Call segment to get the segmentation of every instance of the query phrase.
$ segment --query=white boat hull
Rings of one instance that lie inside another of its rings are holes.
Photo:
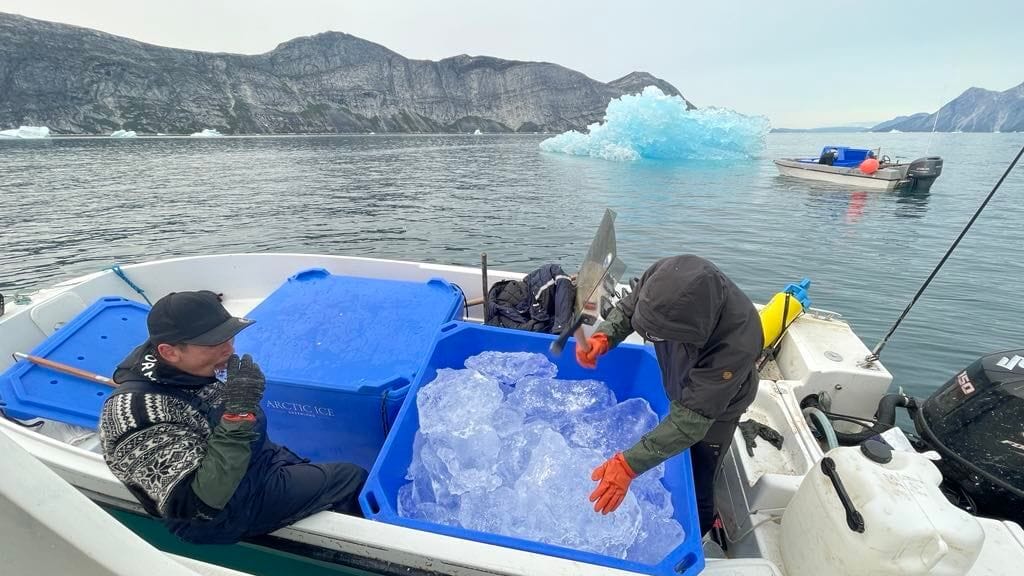
[[[793,159],[782,159],[774,161],[781,175],[804,179],[835,183],[864,189],[881,190],[892,190],[901,185],[904,181],[906,174],[906,165],[898,167],[883,168],[871,175],[865,174],[857,168],[851,168],[837,167],[803,162]]]
[[[0,555],[4,574],[86,574],[98,576],[132,576],[141,572],[153,576],[246,576],[242,573],[190,559],[164,554],[123,526],[31,455],[8,435],[0,433],[0,452],[3,456],[3,470],[0,474],[0,533],[4,534],[0,547]]]

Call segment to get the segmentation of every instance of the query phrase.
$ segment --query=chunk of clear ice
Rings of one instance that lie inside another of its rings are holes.
[[[561,431],[572,446],[595,449],[607,458],[615,453],[631,447],[658,424],[659,420],[647,401],[641,398],[632,398],[600,411],[584,413],[570,421]]]
[[[504,395],[497,381],[474,370],[438,369],[436,378],[420,390],[417,396],[417,406],[419,413],[419,429],[424,435],[468,433],[473,427],[490,422],[491,416],[502,402]]]
[[[539,419],[552,422],[558,421],[570,415],[588,412],[614,406],[616,401],[614,394],[604,383],[596,380],[558,380],[553,378],[529,376],[520,380],[508,397],[508,403],[520,409],[527,419]]]
[[[628,448],[659,422],[645,399],[630,399],[617,404],[614,394],[598,380],[556,380],[557,368],[541,354],[485,352],[466,360],[464,370],[443,369],[416,395],[420,426],[414,440],[413,457],[406,479],[411,480],[398,491],[398,512],[401,516],[495,534],[500,534],[652,564],[659,561],[683,540],[682,529],[674,519],[670,495],[662,483],[663,465],[637,478],[622,504],[613,514],[597,515],[587,497],[596,485],[590,481],[591,471],[616,451]]]
[[[656,564],[682,543],[685,538],[685,534],[679,522],[656,506],[640,499],[641,522],[637,537],[627,551],[626,559],[646,564]]]
[[[590,551],[622,559],[637,536],[641,521],[639,506],[634,495],[629,494],[614,513],[604,515],[596,513],[588,498],[595,486],[589,479],[593,470],[605,460],[600,454],[592,450],[570,448],[563,437],[553,430],[545,429],[531,456],[530,464],[516,483],[516,492],[528,495],[526,504],[530,515],[549,519],[545,522],[529,525],[503,524],[503,533],[580,550]]]
[[[516,386],[519,381],[528,376],[546,377],[553,378],[557,373],[557,367],[542,354],[537,353],[484,351],[465,360],[465,367],[479,372],[509,386]]]

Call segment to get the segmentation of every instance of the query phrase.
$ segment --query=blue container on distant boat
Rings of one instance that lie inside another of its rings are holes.
[[[148,338],[146,319],[150,306],[111,295],[99,299],[57,330],[28,353],[103,376],[111,377],[118,364],[135,348]],[[0,407],[9,415],[19,419],[44,418],[96,429],[104,400],[112,390],[108,385],[64,373],[26,361],[18,361],[0,376]]]
[[[406,475],[413,456],[413,441],[419,426],[419,415],[415,400],[417,392],[435,379],[439,368],[463,369],[466,358],[485,351],[547,353],[556,336],[453,321],[442,327],[423,367],[418,371],[409,393],[410,399],[403,406],[372,470],[360,498],[361,506],[366,517],[391,524],[629,571],[664,576],[675,575],[692,576],[703,570],[704,562],[695,498],[692,469],[688,451],[667,461],[663,483],[671,492],[675,518],[686,532],[684,541],[657,564],[650,565],[518,538],[493,534],[401,517],[397,512],[397,497],[399,489],[408,482]],[[612,389],[619,401],[639,397],[646,399],[660,418],[668,415],[669,403],[664,391],[658,362],[651,347],[622,343],[602,358],[596,370],[584,370],[575,361],[574,346],[567,346],[560,358],[550,358],[557,366],[559,379],[601,379]]]
[[[417,371],[427,358],[437,329],[461,315],[464,299],[459,287],[440,279],[416,282],[333,275],[320,268],[296,273],[245,316],[257,321],[237,336],[234,345],[239,354],[250,353],[268,378],[262,405],[268,419],[270,439],[291,449],[301,456],[317,462],[347,461],[371,468]]]
[[[858,167],[868,156],[871,150],[854,148],[843,146],[824,146],[819,157],[822,156],[829,150],[836,150],[836,155],[832,165],[836,167]]]

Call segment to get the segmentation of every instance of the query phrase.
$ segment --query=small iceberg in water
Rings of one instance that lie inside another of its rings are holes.
[[[48,127],[21,126],[17,129],[13,129],[0,131],[0,138],[40,139],[49,137],[50,131]]]
[[[633,161],[643,159],[670,160],[730,160],[751,158],[763,149],[771,125],[766,117],[746,116],[730,110],[715,108],[688,110],[685,100],[677,96],[666,96],[658,87],[648,86],[639,94],[626,95],[611,100],[607,108],[604,122],[591,124],[586,134],[575,131],[566,132],[540,142],[540,148],[545,151],[622,161]]]
[[[117,130],[111,133],[110,137],[115,138],[133,138],[137,137],[137,132],[130,130]]]
[[[215,129],[204,129],[200,132],[193,133],[189,136],[194,137],[204,138],[217,137],[223,137],[224,135]]]

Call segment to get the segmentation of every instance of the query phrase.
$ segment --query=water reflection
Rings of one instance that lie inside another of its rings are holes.
[[[846,215],[845,222],[848,224],[853,224],[859,221],[864,212],[864,208],[868,200],[868,192],[864,191],[853,191],[850,196],[850,201],[846,211]]]
[[[864,215],[871,200],[871,195],[878,195],[878,191],[857,190],[832,184],[819,182],[807,182],[803,189],[806,205],[812,213],[824,214],[829,221],[853,225],[858,223]]]
[[[894,204],[893,215],[899,218],[923,218],[927,212],[931,193],[927,190],[915,190],[904,188],[891,191],[867,190],[857,190],[826,183],[808,182],[802,188],[806,205],[814,213],[824,214],[831,221],[842,221],[848,224],[857,224],[865,214],[876,197],[885,205]],[[794,191],[800,188],[789,187]]]
[[[926,214],[930,197],[930,190],[899,189],[894,192],[896,203],[895,216],[903,218],[921,218]]]

